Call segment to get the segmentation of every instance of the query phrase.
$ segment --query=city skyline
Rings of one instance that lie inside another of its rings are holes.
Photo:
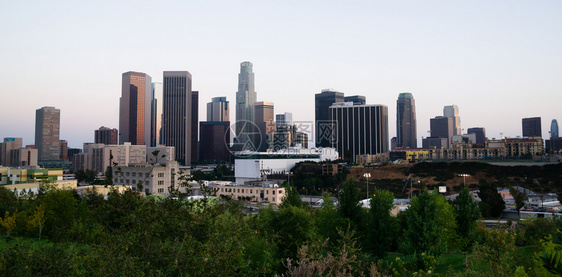
[[[562,101],[560,77],[562,37],[553,36],[562,22],[558,15],[562,9],[562,3],[513,1],[492,3],[479,1],[467,3],[432,2],[374,3],[361,1],[349,6],[334,2],[299,4],[299,13],[294,10],[295,2],[269,4],[257,2],[248,3],[249,9],[227,2],[192,5],[180,2],[174,3],[175,10],[141,4],[132,8],[126,1],[109,5],[98,4],[64,5],[60,3],[39,3],[33,6],[16,2],[7,3],[0,12],[0,32],[8,43],[0,45],[2,97],[20,105],[10,105],[0,112],[0,116],[17,120],[1,123],[0,137],[22,137],[25,144],[34,144],[34,109],[45,106],[54,106],[61,110],[61,137],[67,140],[70,147],[81,147],[83,142],[93,142],[92,132],[100,126],[118,128],[118,103],[120,95],[120,74],[129,71],[145,72],[153,77],[153,82],[161,82],[162,72],[168,70],[189,70],[194,77],[193,89],[200,91],[200,103],[208,103],[212,97],[226,96],[231,102],[235,101],[239,63],[246,60],[253,62],[256,75],[255,87],[262,99],[275,102],[278,111],[292,112],[295,120],[314,121],[314,95],[323,89],[332,88],[350,95],[365,95],[369,103],[389,106],[389,114],[395,114],[396,94],[409,91],[416,96],[418,146],[429,129],[429,119],[441,112],[443,106],[454,103],[462,110],[462,128],[485,127],[489,138],[521,135],[521,118],[542,117],[542,138],[547,138],[551,120],[562,118],[555,104]],[[128,31],[114,27],[127,23],[143,27]],[[146,34],[158,34],[170,39],[163,43]],[[389,135],[396,136],[395,124],[389,121]],[[130,41],[140,37],[142,42],[131,50]],[[199,118],[205,118],[205,109],[199,106]],[[148,17],[155,19],[148,23],[140,19]],[[27,76],[35,76],[34,82],[29,82]],[[182,31],[185,36],[174,36]],[[338,22],[329,19],[338,16]],[[193,20],[201,23],[194,27]]]

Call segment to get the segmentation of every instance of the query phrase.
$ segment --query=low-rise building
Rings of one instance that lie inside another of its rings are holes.
[[[113,168],[113,181],[116,186],[130,186],[134,190],[140,190],[140,186],[142,186],[142,192],[149,194],[155,194],[169,196],[169,188],[179,189],[182,192],[186,192],[186,188],[181,186],[179,179],[180,175],[179,165],[177,161],[169,161],[164,164],[157,164],[153,165],[145,163],[133,164]]]
[[[290,171],[297,163],[307,161],[320,162],[338,159],[338,152],[333,148],[314,148],[310,149],[298,148],[288,148],[275,152],[252,152],[245,154],[237,154],[235,161],[235,173],[236,183],[241,185],[248,181],[261,180],[264,175],[276,175],[289,174]]]
[[[63,171],[61,168],[55,169],[32,169],[10,168],[0,168],[0,185],[13,185],[27,183],[39,183],[45,181],[63,181]]]
[[[277,184],[264,182],[250,182],[243,185],[232,184],[226,185],[223,184],[216,186],[216,193],[217,197],[226,196],[230,197],[235,200],[244,200],[249,201],[269,203],[277,205],[281,204],[282,200],[285,196],[285,188],[281,187]]]

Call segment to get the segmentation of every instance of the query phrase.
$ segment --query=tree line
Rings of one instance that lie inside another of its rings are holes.
[[[240,202],[229,200],[220,202],[211,200],[185,201],[186,194],[164,199],[143,196],[131,189],[120,193],[113,189],[106,197],[92,190],[82,196],[73,190],[60,189],[46,185],[37,193],[26,192],[18,194],[0,186],[0,227],[4,235],[0,243],[0,275],[5,276],[75,276],[79,275],[98,276],[130,275],[139,276],[367,276],[482,276],[545,276],[560,269],[556,236],[560,225],[557,220],[539,219],[488,231],[477,222],[482,216],[481,205],[473,200],[466,188],[454,202],[449,202],[440,194],[426,190],[411,199],[411,205],[395,217],[391,216],[395,197],[390,191],[374,189],[370,199],[370,209],[362,208],[356,182],[350,179],[343,183],[337,194],[337,203],[333,202],[329,194],[325,194],[321,208],[313,209],[302,200],[294,184],[287,184],[285,197],[278,210],[272,206],[262,209],[256,214],[245,214]],[[463,256],[461,268],[437,271],[444,257],[453,253]]]

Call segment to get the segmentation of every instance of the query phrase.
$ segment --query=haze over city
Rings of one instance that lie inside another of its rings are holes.
[[[390,138],[396,135],[396,100],[400,92],[411,92],[416,101],[418,145],[429,129],[429,119],[443,113],[443,106],[455,104],[459,107],[462,128],[486,127],[488,137],[521,136],[521,118],[541,116],[543,137],[547,139],[551,119],[560,119],[562,60],[562,38],[558,35],[562,20],[559,15],[562,3],[551,1],[472,1],[468,3],[396,1],[379,2],[357,1],[348,2],[322,1],[272,3],[256,1],[231,2],[227,1],[185,2],[178,1],[144,2],[137,1],[82,3],[59,1],[54,3],[13,1],[3,4],[0,10],[0,81],[4,84],[0,95],[4,101],[0,114],[4,120],[0,128],[0,137],[22,137],[25,144],[34,144],[35,110],[44,106],[53,106],[61,110],[61,139],[69,141],[69,146],[81,148],[83,142],[93,142],[93,131],[101,126],[118,128],[122,72],[139,71],[149,74],[154,82],[162,82],[162,71],[187,70],[193,75],[193,90],[199,90],[200,120],[205,118],[205,105],[213,97],[224,96],[234,104],[241,61],[253,62],[258,101],[275,102],[275,113],[292,112],[294,120],[314,121],[314,95],[327,87],[350,95],[365,95],[369,104],[388,105]]]

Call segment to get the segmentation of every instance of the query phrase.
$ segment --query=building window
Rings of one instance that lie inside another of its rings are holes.
[[[275,190],[274,191],[273,189],[272,194],[275,195]]]
[[[136,177],[136,172],[132,172],[132,176],[135,177]]]
[[[252,188],[250,191],[251,195],[253,192]]]
[[[275,197],[272,197],[272,202],[275,202]]]
[[[158,173],[158,177],[162,178],[163,176],[164,178],[164,173]]]
[[[242,189],[241,192],[244,193],[244,189]]]

